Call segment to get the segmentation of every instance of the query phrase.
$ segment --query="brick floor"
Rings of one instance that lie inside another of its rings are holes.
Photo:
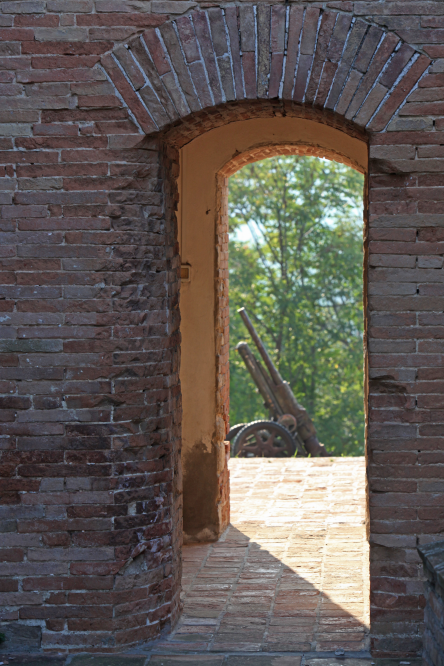
[[[218,543],[184,547],[183,615],[170,639],[157,648],[174,652],[313,652],[318,653],[333,652],[338,649],[361,654],[368,650],[367,634],[369,609],[368,578],[368,551],[365,533],[365,473],[364,458],[333,458],[329,459],[234,459],[230,461],[231,485],[231,525]]]
[[[365,478],[363,458],[333,458],[329,459],[294,459],[286,461],[275,459],[235,459],[230,462],[232,524],[218,543],[184,547],[183,612],[180,622],[170,637],[121,655],[80,654],[76,655],[0,655],[1,663],[13,666],[373,666],[399,666],[399,660],[371,659],[367,651],[368,599],[368,556],[364,522],[365,512]],[[344,649],[346,659],[334,654],[336,649]],[[421,666],[421,659],[410,659],[411,666]]]

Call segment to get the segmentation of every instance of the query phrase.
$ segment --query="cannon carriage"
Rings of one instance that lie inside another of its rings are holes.
[[[308,413],[295,397],[288,383],[283,380],[256,331],[245,309],[241,307],[238,311],[264,363],[257,359],[246,342],[240,342],[236,348],[259,391],[270,414],[269,419],[239,424],[230,429],[227,438],[231,443],[232,455],[240,457],[290,457],[296,455],[317,457],[329,455],[324,446],[318,440],[315,427]]]

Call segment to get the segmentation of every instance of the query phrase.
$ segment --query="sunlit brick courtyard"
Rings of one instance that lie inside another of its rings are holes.
[[[328,458],[324,459],[232,459],[230,463],[231,485],[231,525],[217,544],[185,546],[184,551],[183,594],[183,614],[180,622],[170,639],[157,648],[170,653],[222,652],[307,653],[334,653],[338,649],[364,656],[368,649],[367,631],[369,610],[368,587],[368,555],[365,528],[365,479],[364,458]]]

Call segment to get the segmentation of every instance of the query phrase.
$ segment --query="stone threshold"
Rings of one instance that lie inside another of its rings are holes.
[[[87,653],[64,655],[10,654],[0,655],[0,666],[150,666],[190,666],[194,664],[206,666],[421,666],[422,658],[401,659],[397,658],[372,658],[369,653],[350,653],[340,656],[333,653],[293,652],[254,653],[226,652],[217,654],[202,653],[170,654],[153,651],[149,654],[132,653],[110,654]]]

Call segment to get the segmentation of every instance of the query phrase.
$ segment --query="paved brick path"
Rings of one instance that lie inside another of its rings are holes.
[[[2,662],[11,666],[372,666],[399,666],[399,659],[371,659],[367,653],[368,593],[367,553],[364,524],[365,506],[364,458],[335,458],[319,460],[234,460],[230,461],[231,473],[232,524],[219,543],[184,547],[184,611],[178,626],[170,638],[148,647],[134,650],[132,654],[110,655],[87,654],[70,656],[5,655]],[[333,653],[338,647],[345,650],[347,658],[341,659]],[[420,666],[422,659],[409,659],[410,666]]]
[[[355,653],[367,651],[368,601],[368,557],[365,533],[365,478],[363,458],[334,458],[330,459],[295,459],[284,461],[277,459],[231,460],[231,525],[217,544],[184,547],[184,605],[182,618],[175,632],[161,647],[172,652],[333,652],[339,648]]]

